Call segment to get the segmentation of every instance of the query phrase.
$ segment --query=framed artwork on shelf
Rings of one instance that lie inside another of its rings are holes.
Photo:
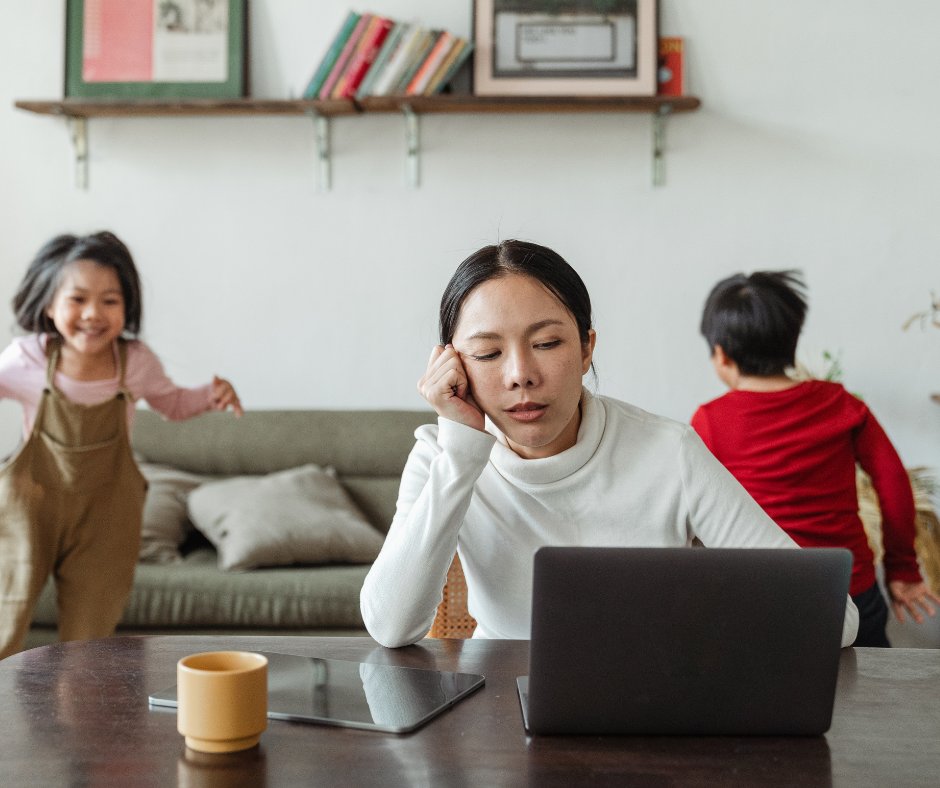
[[[237,98],[247,95],[247,0],[66,0],[65,96],[125,99],[146,98]]]
[[[474,0],[474,31],[476,42],[474,69],[474,93],[487,96],[602,95],[654,96],[657,92],[658,25],[658,0]]]

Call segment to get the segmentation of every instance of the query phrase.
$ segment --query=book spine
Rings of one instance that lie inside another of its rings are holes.
[[[391,30],[394,23],[389,19],[378,18],[377,23],[354,59],[351,63],[346,75],[345,84],[339,92],[339,98],[354,98],[358,89],[370,67],[373,63],[380,49]]]
[[[682,96],[684,89],[683,80],[684,43],[683,38],[659,38],[658,81],[658,95]]]
[[[372,18],[360,37],[342,72],[334,86],[329,98],[336,99],[342,98],[349,78],[350,70],[359,59],[365,47],[371,39],[381,20],[379,17],[373,15]]]
[[[444,32],[418,70],[405,91],[406,95],[412,96],[421,94],[452,47],[454,42],[453,36],[448,32]]]
[[[394,95],[402,95],[440,36],[441,31],[429,31],[424,39],[416,49],[413,55],[409,60],[404,72],[390,92]]]
[[[362,14],[353,32],[348,39],[329,76],[325,81],[318,95],[321,100],[329,98],[336,83],[345,69],[352,54],[358,42],[365,30],[371,22],[372,14]]]
[[[362,99],[370,95],[380,76],[401,43],[408,26],[403,23],[397,23],[387,37],[382,47],[368,71],[359,88],[356,95],[356,99]]]
[[[467,43],[466,39],[456,38],[453,43],[446,56],[442,61],[421,93],[426,96],[433,95],[436,91],[438,86]]]
[[[460,52],[448,71],[439,82],[434,91],[435,94],[440,93],[455,76],[467,60],[472,53],[475,47],[474,42],[468,41]]]
[[[423,38],[426,31],[415,24],[411,29],[380,78],[378,80],[372,95],[381,96],[388,95],[401,73],[410,54],[414,49],[418,41]]]
[[[356,26],[360,17],[356,12],[350,12],[306,88],[303,94],[304,99],[315,99],[334,66],[342,50]]]

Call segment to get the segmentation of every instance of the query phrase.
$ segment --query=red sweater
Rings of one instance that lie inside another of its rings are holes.
[[[841,385],[822,381],[809,381],[779,392],[733,391],[700,407],[690,422],[705,444],[778,525],[803,547],[844,547],[852,550],[854,562],[850,593],[855,596],[875,584],[873,555],[859,516],[855,475],[856,461],[870,475],[882,509],[884,558],[887,581],[921,582],[914,546],[915,532],[915,507],[909,479],[895,448],[865,404],[845,391]]]

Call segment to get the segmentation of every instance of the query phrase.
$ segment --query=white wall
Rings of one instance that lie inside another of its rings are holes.
[[[940,465],[940,409],[927,395],[940,389],[940,331],[902,333],[899,326],[940,287],[938,204],[940,105],[940,4],[926,0],[789,0],[664,0],[663,33],[687,36],[688,88],[703,99],[702,111],[669,121],[666,188],[650,187],[650,119],[645,116],[443,116],[423,119],[422,189],[404,189],[403,123],[396,117],[349,118],[334,122],[334,190],[326,195],[315,192],[313,127],[305,118],[95,119],[91,122],[91,190],[75,191],[64,122],[13,110],[12,100],[62,95],[63,0],[5,3],[0,48],[0,302],[7,304],[32,253],[54,233],[111,228],[130,244],[146,286],[145,335],[177,380],[191,385],[217,372],[233,379],[249,408],[422,408],[415,386],[435,337],[437,303],[451,272],[469,252],[498,238],[522,237],[555,247],[580,271],[594,297],[599,337],[597,356],[603,392],[683,420],[698,404],[721,393],[697,329],[702,302],[715,280],[742,269],[802,267],[811,286],[811,310],[801,353],[842,350],[848,387],[864,395],[909,464]],[[252,0],[254,95],[276,97],[298,95],[349,7],[350,0]],[[470,0],[373,0],[372,10],[468,33]],[[0,405],[0,438],[10,443],[18,428],[18,409]],[[0,342],[7,342],[12,316],[0,320]]]

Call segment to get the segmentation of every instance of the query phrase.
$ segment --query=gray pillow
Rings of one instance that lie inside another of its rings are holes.
[[[187,498],[194,489],[209,479],[213,478],[190,473],[168,466],[139,462],[141,472],[149,484],[144,507],[139,561],[146,563],[174,563],[181,560],[179,547],[192,527],[187,512]]]
[[[188,507],[190,519],[218,550],[220,569],[243,570],[261,566],[279,566],[299,563],[320,564],[337,562],[368,563],[376,558],[383,544],[383,535],[372,527],[337,480],[333,469],[323,469],[313,464],[264,476],[243,476],[203,484],[189,496]]]

